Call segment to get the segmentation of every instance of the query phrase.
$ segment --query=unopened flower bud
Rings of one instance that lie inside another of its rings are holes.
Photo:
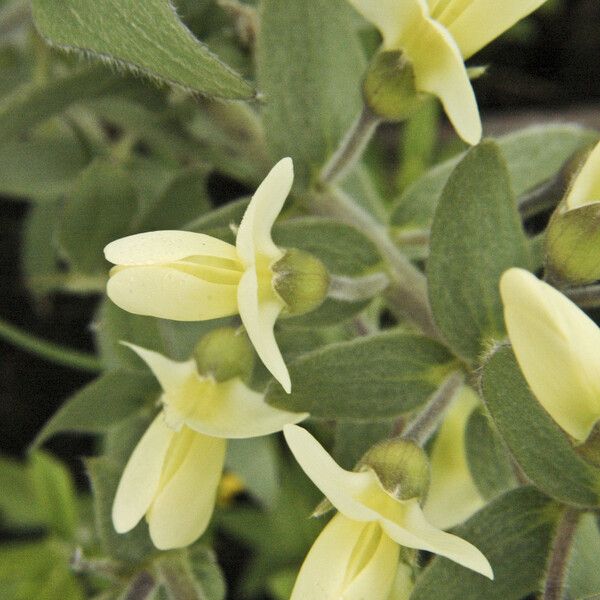
[[[204,376],[210,376],[220,383],[237,377],[244,381],[249,380],[254,366],[254,352],[246,334],[240,333],[233,328],[218,328],[203,336],[196,346],[193,356],[197,366],[198,373]]]
[[[291,315],[300,315],[311,311],[319,307],[327,296],[330,280],[328,271],[321,261],[311,254],[297,249],[288,249],[283,257],[271,267],[274,275],[273,280],[273,285],[276,292],[286,304],[287,313]]]
[[[372,447],[363,457],[358,464],[358,468],[369,467],[375,472],[385,489],[401,500],[407,500],[413,498],[421,498],[425,496],[429,486],[430,474],[429,461],[425,452],[413,442],[401,439],[391,439],[379,443]]]
[[[425,96],[418,92],[415,86],[415,78],[413,66],[401,51],[388,51],[377,54],[368,70],[363,83],[363,95],[366,106],[377,116],[390,121],[399,121],[407,119],[419,106]]]

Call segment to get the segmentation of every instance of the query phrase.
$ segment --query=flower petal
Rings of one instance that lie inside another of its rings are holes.
[[[291,390],[291,383],[290,376],[274,336],[274,329],[275,323],[284,306],[283,301],[276,299],[274,291],[271,298],[259,299],[259,293],[257,275],[255,268],[249,268],[242,277],[238,286],[238,307],[240,316],[250,340],[264,365],[279,382],[288,394]]]
[[[210,256],[228,259],[237,261],[237,254],[234,246],[216,238],[203,234],[186,231],[168,231],[156,231],[132,235],[112,242],[105,247],[104,251],[106,259],[113,264],[122,265],[149,265],[172,262],[191,256]]]
[[[160,549],[167,549],[183,547],[193,543],[205,530],[213,513],[216,494],[224,463],[226,450],[226,440],[201,435],[185,427],[176,436],[168,455],[163,476],[166,481],[161,481],[161,487],[147,514],[150,536],[155,546]]]
[[[464,521],[485,504],[473,480],[467,461],[465,445],[465,428],[470,415],[479,403],[479,399],[471,388],[465,387],[450,407],[433,445],[430,461],[431,469],[431,481],[424,509],[424,513],[431,524],[442,529],[448,529]]]
[[[503,0],[499,2],[495,0],[459,0],[451,3],[441,16],[439,20],[450,32],[461,50],[464,60],[468,59],[479,50],[501,35],[516,23],[540,7],[547,0]],[[453,7],[455,3],[459,7]]]
[[[365,598],[372,600],[386,600],[394,578],[399,554],[398,546],[382,533],[378,525],[360,523],[338,514],[332,518],[314,543],[301,568],[291,596],[291,600],[340,600],[361,600]],[[365,548],[361,548],[361,542],[367,530],[375,525],[379,530],[379,541],[365,567],[354,578],[351,573],[353,559],[357,553],[364,553]]]
[[[367,20],[377,27],[383,38],[383,47],[387,50],[400,49],[398,43],[408,30],[414,29],[420,21],[428,16],[428,8],[425,0],[380,0],[376,2],[372,0],[349,0],[350,4]]]
[[[581,169],[575,178],[569,191],[566,197],[566,204],[569,209],[577,208],[589,203],[600,201],[600,144],[598,144],[589,155]]]
[[[174,361],[161,354],[127,342],[120,342],[135,352],[148,366],[161,385],[163,391],[170,389],[179,387],[192,375],[196,373],[195,361],[191,360],[180,362]]]
[[[383,528],[390,537],[398,543],[404,546],[425,550],[438,554],[493,580],[493,571],[487,559],[475,546],[457,536],[442,531],[427,522],[417,498],[407,501],[389,505],[388,518],[380,521]]]
[[[483,555],[472,545],[457,537],[439,530],[428,523],[421,509],[417,498],[403,501],[395,498],[384,490],[374,471],[350,472],[341,469],[315,439],[305,430],[295,425],[285,425],[284,430],[286,441],[303,470],[343,515],[350,519],[369,522],[377,521],[392,539],[403,546],[431,551],[443,555],[460,564],[492,578],[491,567]]]
[[[107,284],[107,294],[116,305],[129,312],[137,314],[181,321],[207,320],[232,315],[238,312],[237,305],[236,286],[208,282],[174,268],[163,266],[136,266],[121,269],[111,276]]]
[[[415,75],[415,83],[418,90],[432,94],[439,98],[447,115],[460,137],[471,145],[476,144],[481,140],[482,129],[476,99],[459,49],[449,32],[432,18],[423,21],[419,29],[411,33],[404,45],[408,58],[413,64]]]
[[[112,510],[112,519],[116,532],[123,533],[129,531],[136,525],[148,510],[157,491],[165,458],[175,432],[165,425],[162,411],[154,420],[141,439],[131,455],[122,475],[116,493]]]
[[[257,437],[281,431],[286,424],[296,423],[308,417],[309,413],[294,413],[281,410],[269,406],[264,400],[264,394],[256,392],[247,387],[241,380],[236,379],[221,383],[217,383],[214,401],[210,406],[201,405],[192,418],[185,418],[186,425],[196,431],[210,436],[234,439]]]
[[[577,440],[584,441],[600,417],[600,331],[594,322],[572,302],[551,286],[541,281],[525,270],[514,268],[505,272],[501,279],[500,288],[504,306],[505,321],[514,352],[525,378],[538,400],[559,426]]]
[[[286,425],[283,430],[286,441],[296,459],[306,474],[337,509],[348,518],[360,521],[375,521],[380,517],[372,510],[366,507],[362,501],[357,499],[368,495],[373,489],[380,489],[380,485],[376,475],[373,471],[350,472],[343,469],[337,464],[313,436],[307,430],[295,425]]]
[[[275,165],[257,189],[245,213],[238,230],[236,245],[238,256],[247,266],[255,263],[256,254],[264,255],[272,261],[278,260],[284,253],[272,242],[271,231],[277,217],[281,211],[293,184],[293,163],[291,158],[284,158]]]

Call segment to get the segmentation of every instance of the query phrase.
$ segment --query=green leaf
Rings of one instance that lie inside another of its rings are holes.
[[[444,378],[454,367],[453,359],[444,347],[432,340],[415,335],[392,331],[344,342],[329,345],[301,357],[288,365],[293,385],[291,394],[286,394],[279,384],[272,380],[266,391],[267,401],[276,407],[292,411],[308,411],[314,418],[360,421],[369,421],[391,417],[410,411],[424,402],[437,388]]]
[[[225,584],[214,554],[203,545],[197,544],[188,550],[164,554],[154,562],[167,598],[171,600],[222,600],[225,595]]]
[[[597,140],[597,133],[574,125],[554,124],[527,128],[501,137],[496,140],[507,163],[513,191],[516,197],[537,186],[556,174],[565,162],[579,149]],[[393,226],[403,230],[428,230],[432,220],[443,189],[450,175],[458,163],[466,156],[462,154],[435,167],[405,190],[395,205],[390,221]]]
[[[91,483],[97,532],[104,552],[113,558],[135,564],[139,563],[156,552],[149,537],[146,524],[143,520],[130,533],[118,534],[114,529],[111,516],[112,506],[119,481],[131,454],[150,423],[150,417],[147,411],[126,419],[112,428],[106,436],[105,453],[102,457],[86,459],[86,464]]]
[[[54,131],[44,135],[36,135],[24,141],[16,141],[12,140],[0,141],[0,193],[4,196],[33,200],[40,203],[54,201],[68,190],[87,162],[81,146],[71,135],[66,135],[61,131]]]
[[[385,420],[360,423],[346,422],[340,422],[336,424],[335,433],[335,442],[333,456],[337,463],[344,468],[350,470],[354,469],[357,463],[369,448],[381,440],[391,437],[392,432],[394,428],[394,420]]]
[[[465,432],[465,445],[469,468],[478,489],[484,498],[491,499],[510,489],[516,487],[517,483],[511,462],[511,457],[502,439],[496,430],[488,415],[483,410],[479,409],[473,412],[468,420]]]
[[[471,360],[475,360],[490,339],[501,336],[504,331],[502,306],[498,286],[500,276],[508,268],[514,266],[528,267],[529,256],[525,237],[515,205],[505,164],[497,146],[492,142],[484,142],[469,152],[453,172],[444,189],[432,227],[430,256],[427,267],[430,300],[436,323],[452,348],[458,355]]]
[[[181,23],[168,0],[146,0],[142,11],[135,0],[105,0],[98,2],[91,0],[64,0],[58,3],[53,0],[33,0],[33,14],[36,25],[42,35],[52,44],[68,50],[84,51],[99,58],[153,78],[209,95],[225,98],[249,99],[254,95],[252,88],[236,73],[217,58],[202,44],[196,40],[188,29]]]
[[[272,166],[266,143],[263,125],[256,111],[251,107],[244,104],[222,102],[203,99],[200,101],[200,110],[196,110],[188,128],[189,132],[200,145],[200,154],[220,172],[256,188]]]
[[[229,318],[200,322],[177,322],[132,314],[119,308],[106,297],[100,307],[95,319],[94,329],[96,342],[99,348],[101,358],[107,369],[119,369],[149,372],[146,365],[132,350],[123,345],[122,340],[163,354],[175,360],[183,361],[189,359],[198,340],[213,328],[226,326],[232,322]]]
[[[118,165],[104,159],[96,159],[82,172],[65,201],[59,229],[59,238],[61,246],[66,253],[73,269],[79,273],[87,275],[96,275],[106,273],[108,265],[104,258],[103,249],[110,242],[129,233],[130,223],[137,209],[137,197],[136,192],[126,172]]]
[[[30,472],[35,501],[38,505],[48,527],[55,533],[64,539],[73,539],[78,518],[74,483],[68,470],[60,463],[48,454],[38,452],[31,455]]]
[[[576,453],[565,435],[532,395],[520,370],[511,349],[506,347],[497,351],[484,366],[482,386],[484,400],[502,436],[519,466],[532,483],[549,495],[567,503],[579,506],[600,506],[600,470],[594,468]]]
[[[597,560],[600,555],[600,533],[598,527],[597,517],[592,514],[581,515],[580,521],[577,527],[572,549],[567,568],[567,574],[566,589],[567,597],[573,600],[592,600],[600,595],[600,573]]]
[[[71,432],[94,434],[105,433],[117,423],[137,412],[155,398],[160,388],[155,378],[149,373],[142,373],[119,370],[105,373],[66,400],[60,408],[45,425],[34,440],[32,447],[36,448],[58,433]]]
[[[316,217],[303,217],[289,220],[276,225],[273,229],[273,238],[276,244],[283,248],[298,248],[314,255],[321,260],[330,274],[355,277],[368,274],[377,268],[381,263],[381,258],[374,244],[355,228],[326,218]],[[350,318],[367,307],[370,301],[352,302],[344,302],[328,298],[318,309],[307,314],[286,319],[286,327],[322,327],[335,324]]]
[[[29,84],[18,89],[0,102],[0,133],[4,139],[17,136],[39,124],[53,116],[61,113],[74,103],[96,96],[106,91],[118,81],[110,70],[103,67],[93,67],[51,80],[44,84]]]
[[[48,539],[41,542],[32,542],[3,546],[0,552],[0,596],[4,600],[69,600],[83,600],[84,595],[80,585],[69,566],[69,555],[65,548],[58,542],[52,539]]]
[[[7,524],[11,526],[30,528],[38,527],[43,525],[43,519],[39,505],[35,501],[30,469],[26,463],[0,456],[0,488],[5,491],[0,495],[0,515],[3,524]]]
[[[365,61],[354,24],[352,10],[345,0],[262,0],[260,8],[261,18],[257,49],[258,77],[259,87],[265,95],[264,123],[273,160],[290,155],[295,162],[296,184],[299,188],[306,188],[314,176],[337,147],[341,138],[357,117],[361,107],[360,91]]]
[[[21,255],[21,264],[25,280],[29,290],[37,300],[63,285],[66,279],[66,274],[60,269],[57,252],[55,246],[55,232],[57,224],[57,215],[59,211],[57,204],[32,205],[26,218]]]
[[[135,231],[146,231],[180,229],[187,223],[200,216],[209,212],[211,207],[206,187],[206,173],[204,169],[192,168],[180,172],[152,206],[139,217],[134,226]]]
[[[507,493],[488,505],[453,532],[472,543],[487,557],[494,571],[494,582],[444,558],[436,557],[417,580],[411,600],[501,600],[521,600],[530,594],[539,591],[544,575],[553,533],[559,510],[549,499],[530,487],[525,487]]]
[[[27,463],[22,463],[6,458],[0,458],[0,484],[4,491],[0,499],[0,509],[3,521],[13,526],[31,528],[45,527],[64,539],[69,539],[73,537],[78,518],[74,484],[70,474],[66,467],[46,453],[37,452],[32,455]]]
[[[273,438],[269,436],[257,437],[259,438],[237,439],[229,440],[228,444],[226,464],[227,468],[240,477],[248,491],[267,508],[273,507],[277,500],[279,489],[279,478],[277,458],[277,449]]]
[[[186,225],[183,229],[200,233],[205,233],[231,243],[235,243],[235,236],[231,228],[232,225],[239,226],[250,201],[250,198],[241,198],[216,209],[194,220]]]

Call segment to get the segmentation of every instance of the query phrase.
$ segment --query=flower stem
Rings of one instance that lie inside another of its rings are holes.
[[[436,339],[442,338],[433,320],[427,293],[426,278],[393,243],[385,226],[363,209],[344,192],[338,188],[328,186],[315,194],[309,207],[312,213],[334,218],[361,231],[375,244],[387,264],[391,282],[384,295],[389,307],[397,317],[407,319],[416,324],[426,334]]]
[[[379,124],[382,120],[374,114],[364,105],[362,111],[358,118],[342,140],[338,148],[323,168],[320,175],[320,182],[325,184],[335,182],[341,179],[360,158],[365,148]]]
[[[570,299],[582,309],[592,309],[600,307],[600,283],[591,285],[563,290],[566,296]]]
[[[372,299],[384,291],[390,283],[389,278],[386,274],[381,272],[367,275],[360,277],[348,277],[337,275],[330,275],[330,284],[328,293],[328,297],[348,302],[358,302]]]
[[[571,508],[566,508],[557,527],[551,551],[542,600],[563,600],[565,593],[565,580],[567,572],[567,567],[577,526],[581,515],[581,511]]]
[[[401,437],[414,442],[421,446],[425,445],[436,429],[447,408],[463,385],[464,381],[464,373],[457,371],[448,376],[439,388],[432,396],[429,401],[414,419],[408,423],[402,432]]]
[[[102,363],[94,356],[65,348],[56,344],[42,340],[19,329],[12,325],[0,320],[0,338],[22,349],[58,364],[80,370],[96,373],[102,371]]]

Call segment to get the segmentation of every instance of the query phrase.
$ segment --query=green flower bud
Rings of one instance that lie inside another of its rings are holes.
[[[300,315],[311,311],[319,307],[327,296],[330,281],[328,271],[321,261],[309,253],[296,249],[288,249],[283,257],[271,267],[274,275],[273,280],[274,289],[286,304],[288,315]]]
[[[600,279],[600,202],[596,202],[565,211],[560,206],[551,219],[546,234],[545,262],[546,270],[549,280],[561,283],[576,284],[583,284],[592,282]]]
[[[193,355],[199,374],[213,377],[218,383],[238,377],[244,381],[248,381],[252,373],[254,364],[254,352],[246,334],[237,332],[235,328],[218,328],[203,336],[196,346]]]
[[[357,465],[357,469],[368,466],[374,470],[385,489],[401,500],[407,500],[413,498],[423,498],[427,492],[430,480],[430,472],[429,461],[426,453],[412,441],[400,439],[391,439],[379,443],[372,447],[363,457]]]
[[[413,66],[401,51],[389,51],[377,54],[368,70],[363,83],[363,95],[366,106],[376,115],[386,120],[399,121],[406,119],[418,108],[424,97],[415,87],[415,79]]]

